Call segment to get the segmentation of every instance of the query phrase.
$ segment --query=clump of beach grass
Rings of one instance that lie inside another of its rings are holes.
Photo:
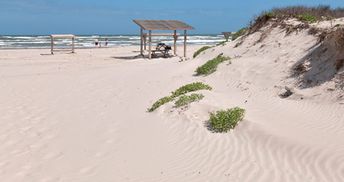
[[[316,16],[309,14],[301,14],[297,16],[297,19],[303,22],[312,23],[314,23],[318,21],[318,18]]]
[[[180,96],[184,95],[191,92],[202,90],[212,90],[212,87],[208,85],[201,82],[195,82],[183,86],[179,88],[172,92],[170,96],[167,96],[160,99],[154,103],[151,107],[152,108],[148,108],[148,112],[152,112],[159,108],[161,106],[167,103],[172,101],[176,98]]]
[[[197,76],[202,75],[209,75],[213,73],[217,70],[218,65],[223,62],[226,61],[230,60],[230,57],[223,56],[223,54],[220,54],[215,58],[211,60],[210,60],[201,66],[196,69],[196,71],[195,71]]]
[[[175,99],[170,96],[165,96],[167,97],[164,97],[155,102],[151,107],[151,108],[148,109],[148,112],[152,112],[154,111],[161,106],[173,100],[173,99]]]
[[[232,41],[233,41],[240,37],[241,36],[242,36],[246,33],[247,29],[245,26],[244,28],[242,28],[236,32],[232,34]]]
[[[283,21],[287,19],[294,18],[306,24],[314,23],[319,21],[326,20],[331,20],[331,19],[344,17],[344,8],[339,8],[333,9],[329,6],[320,5],[316,7],[300,6],[291,6],[280,8],[275,8],[268,11],[263,12],[252,21],[251,22],[249,28],[249,34],[254,33],[267,24],[271,19],[278,23],[282,24]]]
[[[311,19],[321,20],[328,19],[326,20],[337,18],[344,17],[344,9],[342,8],[337,8],[333,9],[329,6],[324,5],[320,5],[315,7],[301,6],[292,6],[281,8],[275,8],[270,11],[275,15],[275,17],[279,16],[279,17],[283,16],[296,17],[302,15],[307,15],[308,17],[312,17]],[[306,18],[305,21],[309,20],[310,19]]]
[[[201,90],[213,90],[211,89],[213,88],[208,85],[201,82],[193,82],[195,83],[188,84],[183,86],[179,88],[173,92],[172,93],[172,97],[175,98],[179,96],[183,95],[187,93],[196,91]]]
[[[184,95],[180,96],[178,100],[175,103],[175,107],[180,107],[185,106],[191,103],[199,101],[204,98],[204,95],[200,94],[192,94],[190,95]]]
[[[216,112],[210,113],[209,125],[209,129],[214,132],[221,133],[227,132],[233,129],[237,126],[239,122],[243,120],[245,114],[245,110],[241,108],[237,107],[234,108],[226,110],[221,110]]]
[[[210,46],[204,46],[202,47],[193,54],[193,58],[195,58],[203,52],[208,49],[212,47]]]
[[[227,39],[226,41],[222,41],[216,44],[216,46],[222,46],[227,45],[225,44],[229,41]]]

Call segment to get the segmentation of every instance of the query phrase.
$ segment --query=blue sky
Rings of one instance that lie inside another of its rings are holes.
[[[277,7],[292,5],[329,5],[332,7],[344,7],[344,0],[258,0],[163,0],[0,0],[0,35],[27,34],[33,34],[40,35],[44,34],[61,33],[86,34],[134,34],[138,33],[138,27],[132,23],[132,19],[177,19],[182,20],[190,24],[197,29],[190,33],[196,34],[215,33],[219,33],[223,31],[234,31],[243,26],[247,25],[251,19],[262,11]]]

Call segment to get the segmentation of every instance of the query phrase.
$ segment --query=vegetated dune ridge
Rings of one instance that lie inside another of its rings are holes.
[[[331,46],[331,36],[325,38],[323,44],[318,44],[318,36],[309,33],[309,28],[303,29],[286,34],[285,28],[268,24],[258,31],[221,46],[210,48],[194,59],[182,62],[177,58],[147,60],[134,58],[133,47],[110,49],[77,50],[77,54],[57,54],[53,56],[40,56],[41,50],[9,50],[0,52],[0,125],[0,175],[1,181],[86,181],[148,181],[220,181],[249,182],[253,181],[338,182],[344,181],[344,105],[341,75],[343,68],[337,68],[336,60],[341,58],[337,45]],[[149,114],[146,110],[153,102],[185,84],[198,81],[206,83],[214,88],[210,91],[198,91],[206,97],[200,101],[191,104],[187,107],[175,109],[172,101]],[[209,118],[209,112],[238,106],[246,110],[245,119],[233,130],[226,134],[213,133],[208,130],[206,122]],[[197,67],[222,53],[232,58],[230,63],[222,63],[213,74],[206,76],[194,76]],[[283,99],[279,96],[286,86],[293,92],[292,96]],[[310,25],[325,28],[330,27],[331,22],[322,22]],[[324,45],[328,50],[322,54],[318,54]],[[190,56],[199,47],[192,47],[189,52]],[[287,20],[291,24],[298,24],[297,20]],[[335,22],[344,23],[342,19]],[[338,53],[334,57],[332,52]]]
[[[167,119],[174,118],[176,123],[188,121],[198,126],[193,129],[188,128],[188,134],[194,137],[184,139],[196,141],[184,150],[198,152],[190,163],[198,163],[201,168],[209,172],[214,179],[221,179],[231,181],[344,181],[344,140],[340,138],[344,137],[344,103],[343,99],[344,67],[340,62],[344,57],[342,39],[344,34],[338,35],[342,30],[343,19],[338,19],[316,23],[306,28],[296,28],[302,23],[294,19],[288,19],[279,26],[269,23],[258,31],[240,38],[224,46],[208,49],[195,60],[202,63],[222,53],[232,58],[231,64],[222,64],[215,73],[209,76],[198,78],[214,87],[214,91],[204,91],[205,99],[197,103],[192,104],[186,111],[173,108],[173,103],[158,111],[162,117]],[[246,109],[247,113],[244,121],[233,131],[228,134],[198,134],[206,132],[201,129],[209,117],[208,112],[238,106]],[[294,93],[289,98],[283,99],[278,96],[285,91],[285,86]],[[325,40],[319,40],[321,32],[326,32]],[[171,132],[175,133],[179,132],[180,128],[176,127]],[[319,31],[315,34],[310,33],[315,27]],[[290,25],[292,31],[285,28],[285,24]],[[214,163],[213,167],[205,168],[210,163]],[[201,151],[197,146],[203,146]]]

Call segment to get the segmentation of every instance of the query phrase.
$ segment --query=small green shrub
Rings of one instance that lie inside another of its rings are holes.
[[[204,95],[200,94],[192,94],[188,96],[187,95],[183,95],[179,97],[179,98],[175,103],[175,107],[180,107],[185,106],[193,102],[199,101],[200,100],[204,98]]]
[[[316,16],[315,16],[308,14],[299,14],[301,15],[297,15],[297,18],[301,21],[309,23],[314,23],[318,21]]]
[[[194,53],[193,58],[195,58],[199,55],[204,51],[212,47],[209,46],[205,46],[201,48]]]
[[[188,84],[183,86],[179,88],[173,92],[172,91],[172,95],[171,97],[175,98],[179,96],[183,95],[187,93],[196,91],[201,90],[212,90],[212,87],[201,82],[196,82],[194,83]]]
[[[264,15],[271,19],[271,18],[275,18],[277,16],[273,13],[275,12],[270,12],[272,11],[268,12],[265,12]]]
[[[243,120],[245,112],[245,110],[241,108],[237,107],[231,109],[218,111],[210,114],[209,127],[209,129],[215,132],[227,132],[236,127],[239,122]]]
[[[216,46],[223,46],[229,41],[222,41],[218,43],[217,42]]]
[[[220,55],[213,59],[208,61],[208,62],[201,66],[196,69],[196,74],[197,76],[202,75],[208,75],[216,71],[217,68],[219,64],[225,61],[230,60],[230,58],[228,57],[226,57],[221,54],[222,55]]]
[[[247,30],[247,28],[245,27],[243,28],[242,28],[236,32],[232,35],[232,39],[233,41],[237,39],[239,37],[245,34]]]
[[[151,108],[148,109],[148,112],[152,112],[161,106],[173,100],[175,98],[168,96],[166,97],[164,97],[160,99],[153,104]]]
[[[260,16],[256,17],[253,22],[251,20],[250,25],[246,32],[249,32],[246,34],[251,34],[259,30],[266,25],[266,23],[270,21],[272,19],[276,17],[275,13],[273,12],[263,12]]]
[[[171,96],[167,96],[160,99],[153,104],[148,110],[148,112],[152,112],[154,111],[161,106],[165,104],[174,100],[175,98],[190,92],[201,90],[212,90],[212,87],[201,82],[193,82],[195,83],[188,84],[183,86],[172,92]]]

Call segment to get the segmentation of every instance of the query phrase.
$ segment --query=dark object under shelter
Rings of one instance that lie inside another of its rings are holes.
[[[148,36],[148,50],[149,54],[148,56],[150,60],[152,56],[152,37],[155,36],[170,36],[174,37],[174,47],[173,45],[174,55],[178,54],[177,53],[177,48],[176,43],[178,38],[177,31],[184,31],[184,57],[186,57],[187,45],[187,30],[191,30],[195,29],[191,26],[183,22],[176,20],[133,20],[136,24],[140,26],[140,41],[141,39],[140,48],[140,54],[143,55],[143,52],[146,48],[147,40],[146,40]],[[173,33],[171,34],[152,34],[152,31],[158,31],[156,30],[165,31],[173,31]],[[148,30],[148,34],[144,32]]]

